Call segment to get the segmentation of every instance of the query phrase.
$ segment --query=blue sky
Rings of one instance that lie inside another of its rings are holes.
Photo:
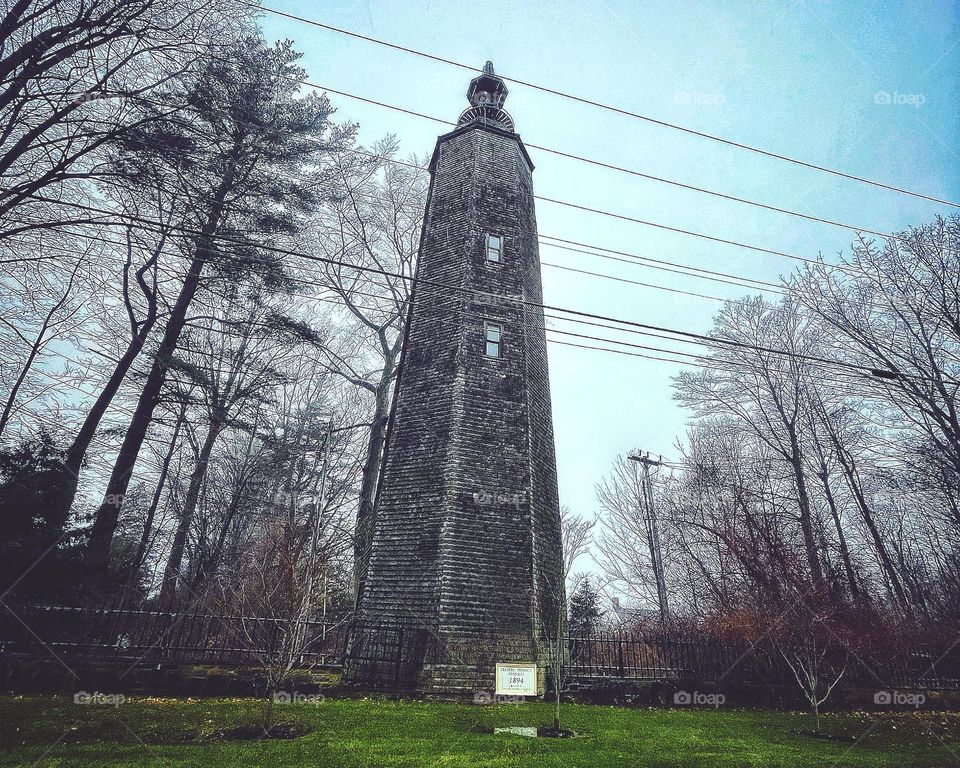
[[[793,157],[949,200],[960,200],[959,28],[956,2],[649,2],[438,2],[434,0],[343,2],[265,1],[263,5],[478,66],[491,58],[498,72]],[[948,207],[856,183],[511,84],[506,107],[525,141],[781,207],[885,232],[923,223]],[[639,447],[673,459],[688,416],[672,399],[671,380],[679,365],[550,345],[551,378],[562,503],[587,516],[596,512],[594,487],[617,455]],[[590,166],[532,150],[537,194],[808,257],[846,250],[854,233]],[[470,76],[462,70],[267,14],[261,20],[266,37],[294,40],[312,81],[454,121],[465,106],[464,92]],[[537,213],[539,232],[675,262],[773,281],[793,271],[797,262],[540,202]],[[543,267],[545,303],[686,330],[707,332],[719,303]],[[369,144],[388,133],[397,134],[404,154],[429,155],[442,126],[332,95],[339,119],[359,122],[361,141]],[[728,298],[742,296],[744,289],[543,247],[542,261]],[[693,351],[687,345],[623,336],[630,341]]]

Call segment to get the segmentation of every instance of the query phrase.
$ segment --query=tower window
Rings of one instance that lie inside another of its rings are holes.
[[[495,234],[486,234],[486,261],[493,263],[500,263],[502,260],[503,246],[503,240],[502,236]]]
[[[501,358],[501,342],[502,326],[494,323],[484,322],[485,356],[493,358]]]

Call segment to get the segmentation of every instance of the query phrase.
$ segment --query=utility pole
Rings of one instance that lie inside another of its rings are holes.
[[[647,527],[649,550],[656,583],[661,623],[665,624],[669,618],[666,589],[658,527],[650,470],[651,466],[657,467],[662,466],[662,460],[653,460],[648,452],[644,454],[632,454],[627,457],[635,463],[634,470],[635,479],[644,499],[645,514]],[[644,481],[642,487],[637,476],[636,464],[640,464],[643,468]]]

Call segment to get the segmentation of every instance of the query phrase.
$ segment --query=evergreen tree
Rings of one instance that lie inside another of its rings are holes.
[[[183,281],[169,311],[164,328],[91,531],[87,562],[94,574],[105,571],[122,501],[195,298],[204,291],[229,289],[229,285],[256,279],[267,288],[279,289],[291,285],[284,265],[273,250],[262,248],[297,234],[307,211],[320,203],[325,180],[322,165],[327,154],[353,133],[333,128],[328,119],[332,110],[326,97],[297,95],[304,72],[294,63],[299,56],[287,42],[268,48],[260,38],[251,38],[236,46],[227,57],[211,57],[206,70],[186,85],[186,93],[171,96],[187,105],[181,115],[165,124],[151,123],[153,133],[138,142],[143,151],[158,151],[171,168],[171,178],[183,203],[180,247],[185,258]]]
[[[60,578],[71,563],[71,551],[67,527],[67,516],[54,511],[49,501],[53,485],[51,481],[59,468],[63,453],[49,433],[42,430],[36,438],[24,440],[16,446],[0,451],[0,594],[15,591],[19,594],[50,594],[73,580]],[[42,570],[33,567],[41,558],[47,558]]]
[[[572,636],[583,637],[595,634],[599,628],[600,622],[605,612],[600,609],[599,602],[599,592],[593,585],[589,577],[584,577],[570,597],[569,614],[569,631]]]

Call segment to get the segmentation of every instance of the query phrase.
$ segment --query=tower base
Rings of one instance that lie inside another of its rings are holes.
[[[355,626],[351,634],[344,665],[342,684],[360,689],[401,691],[429,695],[455,696],[459,698],[492,699],[496,685],[496,664],[501,663],[536,663],[538,667],[538,696],[543,694],[548,655],[545,643],[526,636],[510,635],[459,635],[418,625],[389,623],[377,624],[363,623]]]

